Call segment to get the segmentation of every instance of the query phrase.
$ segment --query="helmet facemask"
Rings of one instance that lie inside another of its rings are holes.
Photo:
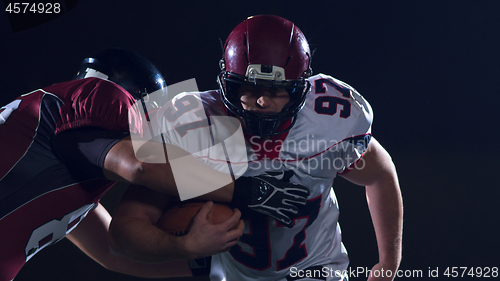
[[[244,76],[226,71],[222,71],[218,77],[218,82],[221,90],[222,100],[229,111],[233,114],[240,117],[244,125],[244,129],[248,134],[264,137],[277,135],[286,132],[295,124],[296,116],[304,105],[306,97],[310,90],[310,82],[304,79],[295,80],[265,79],[268,77],[259,78],[259,74],[255,75]],[[274,113],[262,113],[249,111],[244,109],[241,103],[238,91],[242,85],[247,85],[279,89],[284,89],[288,94],[290,99],[280,112]],[[280,126],[291,119],[291,121],[286,127]],[[277,75],[278,78],[285,76]],[[273,66],[263,66],[267,68]]]

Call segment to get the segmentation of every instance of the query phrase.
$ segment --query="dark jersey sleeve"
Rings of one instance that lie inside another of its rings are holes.
[[[111,131],[96,127],[83,127],[81,128],[66,130],[58,134],[53,141],[53,148],[57,156],[61,158],[70,169],[79,171],[94,177],[105,178],[103,172],[104,161],[107,154],[112,147],[123,138],[128,136],[129,132],[117,131]]]
[[[59,112],[60,118],[55,131],[56,135],[66,130],[74,129],[89,126],[103,128],[112,131],[132,131],[134,133],[141,133],[142,116],[135,110],[136,106],[134,98],[125,90],[115,83],[97,78],[86,78],[52,85],[42,90],[55,94],[62,99],[64,103],[61,107]]]

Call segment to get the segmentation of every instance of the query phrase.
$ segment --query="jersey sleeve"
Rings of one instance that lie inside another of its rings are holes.
[[[74,129],[64,131],[57,135],[53,142],[53,148],[55,152],[65,163],[71,169],[85,174],[92,177],[107,179],[103,173],[104,162],[107,154],[114,145],[128,135],[128,132],[118,131],[110,131],[99,128],[85,127]]]
[[[371,138],[371,130],[373,119],[373,112],[369,103],[358,91],[348,84],[328,75],[320,74],[310,78],[313,88],[308,98],[314,115],[317,123],[321,124],[321,129],[328,131],[330,141],[336,144],[329,148],[335,152],[335,157],[338,163],[342,163],[338,170],[340,174],[347,171],[359,161],[367,149]]]
[[[364,153],[367,151],[369,143],[371,139],[371,130],[373,119],[373,112],[371,107],[364,97],[360,94],[351,86],[341,81],[334,79],[337,83],[349,91],[349,99],[354,113],[357,114],[357,120],[352,129],[347,136],[348,137],[341,142],[342,152],[343,150],[342,156],[346,164],[339,174],[344,174],[355,168],[357,164],[360,165],[361,159]]]
[[[115,83],[109,81],[96,78],[87,78],[78,83],[73,83],[65,84],[55,91],[66,97],[65,104],[61,107],[60,112],[61,118],[56,127],[56,134],[66,130],[88,126],[100,127],[107,130],[116,131],[129,131],[129,127],[140,128],[140,126],[128,126],[131,123],[141,123],[141,117],[133,110],[129,110],[135,102],[134,98],[126,91]],[[51,92],[55,90],[48,87],[44,90]]]

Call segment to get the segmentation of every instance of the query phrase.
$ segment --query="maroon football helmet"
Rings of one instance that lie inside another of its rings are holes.
[[[303,106],[307,95],[310,90],[310,84],[306,79],[313,73],[310,66],[311,56],[308,43],[302,32],[290,21],[280,17],[271,15],[251,16],[235,27],[226,40],[224,47],[224,55],[220,62],[221,72],[218,78],[223,102],[231,113],[240,116],[248,133],[259,136],[270,136],[280,134],[289,130],[295,122],[296,116]],[[242,84],[248,84],[263,87],[286,89],[290,96],[290,100],[280,113],[257,113],[243,109],[237,91]],[[278,128],[283,121],[293,119],[288,126]]]

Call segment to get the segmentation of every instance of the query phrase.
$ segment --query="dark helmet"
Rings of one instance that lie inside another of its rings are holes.
[[[302,32],[290,21],[280,17],[271,15],[251,16],[235,27],[226,40],[224,47],[224,55],[220,62],[221,72],[218,78],[223,102],[230,112],[241,117],[247,132],[254,135],[263,136],[271,136],[288,131],[295,122],[296,116],[303,107],[306,96],[310,90],[310,84],[306,79],[313,73],[310,66],[311,56],[308,43]],[[243,109],[237,91],[242,84],[248,84],[262,87],[281,88],[287,90],[291,99],[281,112],[272,114],[251,112]],[[280,124],[292,118],[290,125],[277,131]]]
[[[97,77],[111,81],[121,86],[133,96],[137,101],[141,100],[143,103],[147,104],[149,109],[158,107],[164,104],[168,99],[166,84],[163,77],[156,67],[146,58],[134,52],[128,50],[115,48],[111,48],[102,50],[86,58],[81,62],[79,70],[73,80],[91,77]]]

